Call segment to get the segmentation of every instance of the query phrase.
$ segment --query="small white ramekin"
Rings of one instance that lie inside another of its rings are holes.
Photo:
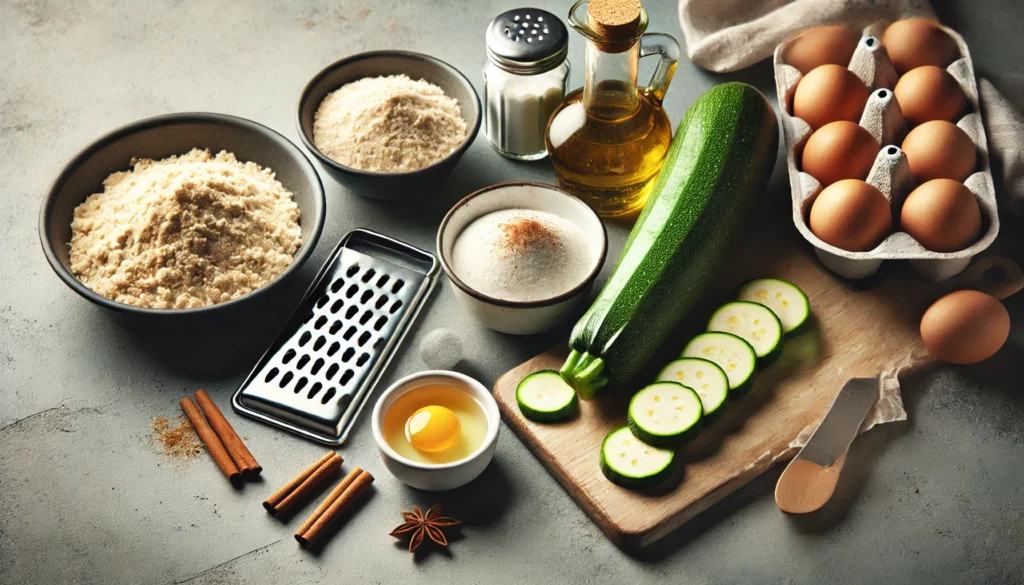
[[[377,401],[372,414],[372,429],[380,457],[387,468],[397,479],[415,488],[431,491],[441,491],[453,489],[468,483],[480,475],[492,460],[500,426],[500,415],[496,402],[486,387],[472,378],[457,372],[441,370],[431,370],[417,373],[398,380],[387,389]],[[382,429],[385,414],[398,398],[411,391],[427,385],[446,385],[467,393],[476,400],[484,412],[487,420],[487,431],[482,444],[473,454],[459,461],[443,464],[434,464],[415,462],[397,453],[385,440]]]
[[[456,297],[477,321],[487,327],[504,333],[526,335],[547,331],[578,315],[587,299],[594,282],[603,265],[607,252],[607,235],[604,225],[594,211],[581,200],[553,186],[539,183],[517,182],[497,184],[474,192],[457,203],[446,215],[439,228],[437,239],[438,256]],[[463,229],[477,218],[496,210],[519,208],[552,213],[576,224],[595,247],[594,264],[584,280],[567,292],[552,298],[526,302],[498,299],[484,294],[468,286],[453,271],[450,260],[454,242]]]

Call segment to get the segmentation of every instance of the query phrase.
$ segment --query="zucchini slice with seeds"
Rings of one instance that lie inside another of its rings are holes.
[[[644,489],[656,486],[671,477],[675,458],[675,451],[647,445],[633,436],[628,427],[624,426],[609,433],[602,443],[600,457],[600,468],[607,479],[620,486],[631,489]]]
[[[658,381],[676,382],[693,389],[699,396],[702,404],[704,415],[702,427],[717,419],[724,412],[729,389],[729,383],[728,378],[720,366],[709,360],[698,358],[682,358],[668,364],[658,375]]]
[[[682,444],[695,437],[699,431],[703,414],[703,408],[698,394],[691,388],[675,382],[655,382],[636,393],[631,399],[627,414],[627,425],[634,436],[646,443],[658,447],[671,447]]]
[[[556,370],[542,370],[528,375],[522,379],[517,387],[516,398],[521,412],[525,418],[537,422],[554,422],[568,419],[573,414],[577,401],[576,393],[562,378]]]
[[[749,281],[740,287],[737,294],[738,300],[756,302],[764,305],[774,312],[781,322],[783,331],[788,336],[797,334],[805,329],[809,320],[810,312],[809,301],[806,295],[799,287],[787,281],[771,278],[763,278]]]
[[[729,382],[730,395],[737,396],[743,394],[752,387],[757,358],[754,350],[749,343],[740,337],[729,333],[715,332],[709,332],[694,337],[683,350],[681,357],[686,358],[701,358],[714,362],[725,372]]]
[[[745,339],[753,348],[758,359],[758,365],[763,368],[769,365],[778,358],[782,350],[782,326],[778,317],[767,307],[758,303],[743,301],[737,301],[724,304],[713,313],[707,327],[707,331],[731,333]]]

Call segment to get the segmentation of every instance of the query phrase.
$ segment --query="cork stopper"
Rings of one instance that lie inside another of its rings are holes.
[[[632,37],[636,32],[640,22],[642,9],[640,0],[590,0],[588,4],[588,22],[595,32],[609,41],[613,41]]]

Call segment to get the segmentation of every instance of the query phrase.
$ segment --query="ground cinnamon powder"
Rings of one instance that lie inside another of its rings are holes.
[[[164,455],[172,459],[183,460],[198,457],[201,451],[201,443],[191,423],[182,415],[177,418],[177,424],[173,426],[171,422],[165,417],[156,417],[151,420],[151,429],[155,439],[162,446]]]
[[[561,241],[554,233],[543,224],[535,219],[527,217],[521,217],[509,222],[501,224],[502,235],[499,245],[501,251],[507,255],[520,255],[536,250],[541,247],[557,248],[561,246]]]
[[[498,299],[517,302],[529,302],[554,298],[580,285],[593,269],[596,261],[597,247],[575,223],[556,214],[535,210],[510,208],[488,213],[474,220],[461,231],[452,246],[451,259],[454,274],[465,284],[480,293]]]

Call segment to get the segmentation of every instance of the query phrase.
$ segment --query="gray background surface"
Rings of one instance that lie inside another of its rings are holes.
[[[442,193],[423,193],[424,209],[407,209],[354,198],[327,179],[328,217],[319,247],[298,278],[242,322],[211,322],[201,329],[158,328],[125,322],[79,298],[53,275],[39,248],[36,219],[42,195],[64,162],[92,139],[126,122],[172,111],[203,110],[235,114],[264,123],[295,140],[294,110],[300,88],[324,64],[365,49],[401,48],[430,53],[451,63],[481,86],[482,33],[492,17],[516,4],[508,1],[247,2],[212,1],[0,0],[0,421],[0,583],[356,583],[443,582],[852,583],[1024,583],[1024,469],[1022,465],[1024,308],[1021,299],[1008,303],[1016,324],[1009,345],[993,359],[974,368],[942,368],[903,381],[910,421],[874,430],[855,442],[835,499],[821,512],[805,518],[787,518],[776,509],[771,496],[778,469],[744,487],[642,557],[628,556],[612,545],[512,433],[503,428],[494,462],[482,478],[457,492],[435,495],[413,491],[394,480],[379,463],[365,415],[342,454],[377,475],[376,492],[317,557],[300,549],[291,537],[298,519],[284,525],[263,512],[260,501],[325,450],[321,447],[227,413],[265,468],[264,482],[233,491],[206,455],[183,465],[166,460],[149,437],[150,418],[178,414],[177,399],[203,386],[226,411],[229,397],[279,328],[330,249],[351,227],[368,226],[432,250],[436,227],[449,204],[477,188],[505,180],[555,180],[548,164],[516,164],[500,158],[480,135]],[[447,288],[441,287],[384,381],[423,369],[416,347],[426,332],[443,325],[456,331],[466,347],[467,370],[486,383],[566,334],[519,339],[486,331],[468,320]],[[981,73],[1005,89],[1020,86],[1024,14],[1017,2],[992,0],[939,6],[940,17],[965,35]],[[413,558],[387,534],[405,509],[440,502],[467,525],[447,552]],[[742,78],[773,96],[772,74],[767,62],[736,75],[714,76],[683,61],[665,103],[674,124],[697,95],[721,81]],[[647,0],[654,30],[682,37],[673,1]],[[582,42],[572,33],[573,86],[581,84]],[[628,229],[612,226],[612,259]],[[785,194],[782,166],[776,167],[773,194]],[[563,16],[566,2],[534,2]]]

